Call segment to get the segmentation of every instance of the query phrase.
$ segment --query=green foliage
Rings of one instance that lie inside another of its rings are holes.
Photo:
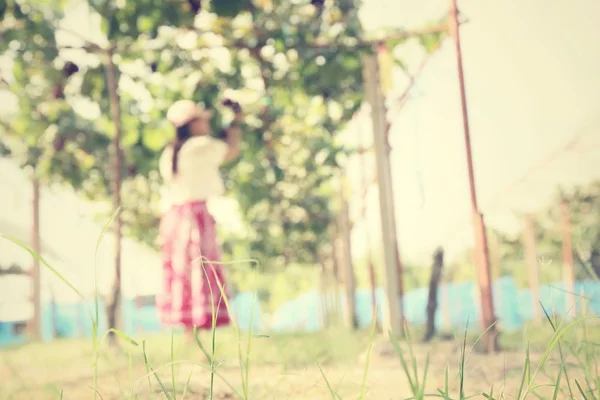
[[[106,201],[112,193],[109,150],[113,134],[103,54],[109,47],[116,53],[112,60],[117,67],[121,113],[123,168],[122,213],[125,233],[154,246],[158,223],[157,205],[160,181],[156,173],[159,154],[172,137],[172,130],[165,120],[166,109],[177,99],[190,98],[216,110],[212,128],[217,134],[230,117],[220,104],[228,96],[240,101],[246,114],[241,158],[222,169],[229,193],[238,200],[248,233],[227,238],[226,249],[243,247],[268,270],[292,263],[313,265],[328,258],[329,228],[334,219],[331,197],[335,190],[333,179],[347,151],[337,142],[334,133],[340,130],[362,103],[361,34],[355,1],[347,0],[333,4],[238,0],[205,2],[172,0],[117,1],[89,0],[89,12],[99,17],[105,40],[102,46],[82,40],[80,46],[88,55],[74,58],[56,41],[59,23],[67,11],[65,2],[36,2],[28,0],[10,0],[3,11],[1,53],[14,59],[12,77],[7,77],[8,87],[19,100],[19,112],[5,120],[14,137],[6,148],[21,164],[34,166],[40,176],[66,182],[94,201]],[[77,72],[66,75],[64,66],[76,62]],[[70,3],[67,7],[84,6],[83,0]]]
[[[128,165],[136,166],[135,174],[147,177],[156,166],[158,155],[170,136],[170,128],[163,123],[166,110],[171,102],[181,97],[189,97],[217,110],[212,129],[217,132],[228,117],[220,104],[229,91],[241,101],[246,111],[242,156],[238,161],[225,167],[223,172],[227,187],[238,201],[249,229],[248,237],[229,239],[236,243],[243,243],[267,268],[293,262],[314,264],[319,262],[322,255],[321,245],[328,243],[328,228],[333,219],[329,199],[333,189],[331,180],[343,151],[335,141],[333,135],[360,105],[362,87],[360,53],[348,48],[342,51],[336,46],[324,47],[315,44],[319,38],[330,37],[327,19],[337,12],[339,22],[348,27],[347,31],[358,33],[358,21],[349,13],[346,17],[335,7],[321,17],[321,23],[314,22],[315,10],[279,3],[273,11],[257,7],[252,9],[252,14],[233,18],[214,18],[189,32],[189,45],[176,41],[177,32],[162,31],[154,38],[141,36],[120,56],[119,67],[137,89],[121,94],[121,102],[131,102],[130,113],[124,116],[125,135],[123,149]],[[146,98],[152,98],[154,104],[150,111],[141,112],[138,105]],[[227,48],[208,43],[214,32],[218,33]],[[151,221],[147,218],[148,223],[133,229],[145,234]],[[343,40],[345,34],[339,33],[332,40]],[[143,219],[139,212],[130,220]],[[106,96],[97,94],[96,102]],[[147,51],[151,45],[156,51]]]
[[[190,6],[189,2],[177,0],[127,0],[123,2],[103,1],[93,0],[89,3],[102,17],[102,29],[108,40],[112,42],[121,41],[129,42],[137,39],[142,34],[154,39],[157,35],[161,26],[192,26],[196,14]]]
[[[12,56],[12,71],[2,75],[3,90],[11,90],[18,103],[17,112],[4,124],[9,138],[6,142],[6,150],[23,165],[33,167],[39,177],[48,179],[52,178],[65,181],[79,189],[87,179],[92,167],[103,160],[103,155],[98,149],[106,148],[106,143],[94,132],[92,123],[78,116],[65,97],[65,92],[71,91],[73,77],[78,73],[65,67],[70,61],[59,56],[55,34],[56,30],[55,21],[63,15],[59,9],[48,8],[46,12],[21,2],[9,2],[7,10],[4,16],[2,33],[8,40],[2,42],[4,54]]]
[[[240,12],[244,11],[248,11],[252,10],[252,0],[212,0],[211,5],[211,11],[217,15],[221,17],[227,17],[231,18],[237,16]]]

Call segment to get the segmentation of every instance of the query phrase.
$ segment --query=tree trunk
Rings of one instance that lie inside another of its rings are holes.
[[[34,258],[31,274],[32,284],[32,299],[34,312],[30,325],[30,333],[35,340],[40,340],[42,336],[41,331],[41,276],[40,263],[38,259]],[[36,176],[32,180],[32,192],[33,196],[32,203],[32,241],[31,248],[36,254],[41,255],[40,218],[40,184]]]
[[[327,272],[324,264],[319,264],[319,270],[320,274],[319,275],[318,306],[319,308],[318,313],[320,317],[320,323],[323,328],[328,328],[330,325],[330,318],[327,297]]]
[[[595,248],[590,252],[589,262],[591,266],[597,280],[600,280],[600,250]]]
[[[431,278],[430,279],[428,301],[426,312],[427,314],[426,330],[424,338],[424,341],[429,341],[435,336],[435,315],[438,303],[437,300],[438,289],[441,278],[444,261],[444,253],[442,248],[438,248],[434,253]]]
[[[112,59],[112,52],[108,52],[106,56],[106,75],[114,133],[112,148],[112,184],[113,210],[115,214],[114,223],[114,238],[115,242],[114,255],[114,260],[115,274],[112,293],[107,311],[109,328],[118,328],[120,322],[121,288],[121,248],[122,222],[120,213],[121,199],[122,154],[120,144],[121,130],[120,99],[118,94],[117,71]],[[110,344],[116,345],[116,337],[113,333],[110,337]]]
[[[334,284],[334,305],[336,316],[341,320],[343,320],[343,314],[341,304],[340,293],[340,289],[343,284],[343,280],[342,271],[340,268],[340,262],[338,253],[338,245],[339,239],[337,230],[335,228],[334,224],[332,224],[329,230],[330,241],[332,245],[331,248],[332,250],[330,255],[332,272]]]

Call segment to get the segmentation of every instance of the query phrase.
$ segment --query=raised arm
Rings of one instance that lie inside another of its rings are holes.
[[[230,125],[226,130],[226,141],[228,146],[228,150],[223,161],[226,162],[230,161],[238,157],[240,152],[241,123],[243,115],[240,107],[238,104],[234,104],[232,107],[234,111],[234,119]]]

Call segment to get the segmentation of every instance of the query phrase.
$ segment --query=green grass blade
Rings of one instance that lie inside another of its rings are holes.
[[[361,392],[359,399],[364,400],[366,393],[366,389],[368,373],[371,359],[372,352],[372,348],[374,343],[377,324],[377,313],[375,313],[374,317],[371,323],[369,341],[367,352],[364,372],[361,387]]]
[[[410,388],[414,395],[415,392],[415,384],[406,360],[398,342],[396,338],[395,338],[390,330],[388,333],[388,335],[401,364],[401,366],[407,378]]]
[[[155,396],[152,387],[151,376],[153,372],[151,368],[150,369],[150,365],[147,361],[147,356],[145,350],[145,341],[143,341],[142,344],[143,349],[142,352],[145,361],[144,364],[147,373],[145,377],[147,378],[149,387],[149,391],[152,393],[152,397],[154,400]]]
[[[584,392],[582,388],[577,379],[575,379],[575,383],[579,392],[580,393],[584,400],[588,400],[588,398]]]
[[[404,326],[404,330],[406,334],[406,340],[409,353],[409,357],[410,357],[413,370],[412,373],[415,383],[414,382],[413,395],[415,395],[418,391],[420,386],[419,381],[417,361],[412,346],[412,339],[409,328],[407,323],[405,322]]]
[[[146,366],[147,373],[145,375],[138,378],[138,382],[144,379],[149,379],[156,373],[163,368],[171,367],[169,362],[165,364],[160,366],[155,369],[150,369]],[[243,397],[227,379],[217,371],[215,371],[215,375],[222,380],[236,397],[241,399]],[[194,362],[187,360],[181,360],[174,362],[177,364],[183,364],[195,366],[200,367],[210,372],[211,367],[207,365]]]
[[[532,384],[540,372],[547,361],[550,355],[554,348],[558,346],[561,339],[565,334],[568,331],[578,324],[581,323],[584,318],[578,319],[569,323],[564,326],[559,327],[559,328],[554,335],[548,347],[537,366],[531,379]],[[564,360],[563,365],[564,367]]]
[[[446,365],[445,370],[445,377],[444,392],[446,396],[449,396],[449,369],[448,365]]]
[[[166,397],[170,400],[176,400],[167,389],[162,381],[162,380],[156,371],[154,371],[149,362],[148,359],[145,347],[145,342],[146,341],[142,342],[142,350],[144,361],[146,367],[154,376]]]
[[[195,341],[197,345],[205,356],[207,360],[207,361],[210,365],[212,362],[212,358],[202,343],[199,337],[199,333],[196,326],[194,326],[193,329],[193,334]]]
[[[254,323],[255,309],[257,297],[257,292],[255,291],[253,296],[253,300],[250,319],[250,324],[248,332],[246,353],[245,362],[245,390],[244,394],[246,399],[248,399],[249,393],[249,380],[250,362],[251,346],[253,323]]]
[[[423,373],[422,384],[421,388],[419,392],[420,397],[423,397],[425,393],[426,383],[430,362],[430,355],[428,352],[427,354]]]
[[[524,390],[526,386],[526,383],[528,387],[530,383],[530,376],[529,371],[528,373],[530,367],[529,350],[529,344],[527,344],[526,347],[526,352],[525,363],[523,368],[523,372],[520,383],[517,393],[516,398],[518,400],[522,400]]]
[[[188,390],[191,379],[192,376],[194,371],[192,365],[192,369],[189,374],[184,387],[182,395],[181,400],[184,400]]]
[[[118,337],[128,343],[134,346],[140,346],[138,345],[140,344],[130,337],[125,333],[117,329],[111,328],[105,332],[99,343],[102,343],[108,336],[111,333],[115,334]]]
[[[459,385],[459,399],[465,399],[464,388],[464,382],[466,362],[466,353],[467,331],[467,327],[465,329],[461,351],[461,358],[459,366],[459,376],[460,380]],[[467,324],[468,327],[468,321]]]
[[[23,242],[16,238],[6,234],[0,233],[0,237],[1,237],[17,245],[27,251],[35,260],[40,262],[75,293],[80,299],[84,300],[85,298],[81,292],[73,285],[61,274],[46,261],[42,256],[38,254]]]
[[[337,394],[336,393],[333,389],[323,370],[321,366],[317,361],[316,364],[318,368],[326,384],[330,394],[332,400],[337,400],[338,398]]]

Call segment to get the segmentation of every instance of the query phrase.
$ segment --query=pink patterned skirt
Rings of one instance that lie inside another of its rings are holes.
[[[210,263],[220,261],[220,247],[217,240],[215,220],[209,212],[205,201],[196,201],[174,206],[163,216],[160,226],[161,249],[163,261],[163,288],[156,301],[159,318],[163,325],[192,327],[196,325],[198,329],[211,329],[214,309],[216,326],[223,326],[231,323],[218,281],[225,290],[224,272],[221,265]]]

